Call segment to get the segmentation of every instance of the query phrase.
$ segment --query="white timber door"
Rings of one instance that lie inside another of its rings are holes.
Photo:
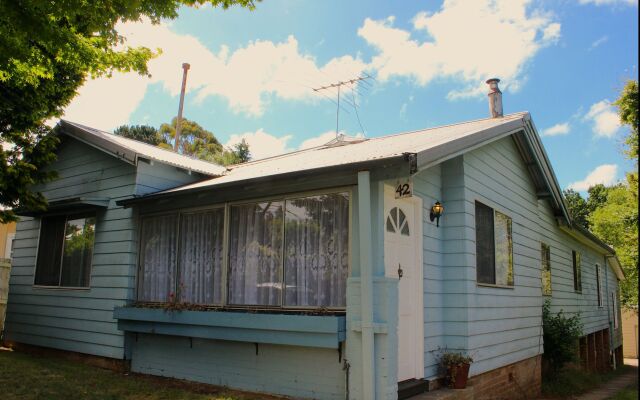
[[[418,379],[423,377],[423,344],[424,340],[423,325],[422,245],[421,206],[421,200],[416,197],[395,199],[393,188],[385,188],[384,256],[386,276],[399,279],[398,298],[398,383],[412,378]]]

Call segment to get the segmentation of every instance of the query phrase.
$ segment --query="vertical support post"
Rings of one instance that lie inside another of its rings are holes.
[[[186,84],[188,71],[191,65],[187,63],[182,63],[183,73],[183,77],[182,81],[180,97],[178,114],[176,124],[176,133],[174,145],[174,151],[178,152],[180,136],[181,134],[181,128],[182,118],[184,99],[186,88]]]
[[[372,256],[371,209],[371,199],[370,176],[369,171],[359,171],[358,176],[358,204],[359,226],[359,240],[361,284],[361,304],[362,312],[361,319],[362,339],[363,399],[375,399],[375,371],[373,319],[373,289]]]

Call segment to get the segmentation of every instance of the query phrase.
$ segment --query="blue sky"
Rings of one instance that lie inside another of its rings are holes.
[[[113,78],[88,81],[65,112],[65,118],[109,131],[121,124],[146,124],[158,126],[176,116],[183,62],[191,63],[184,115],[213,132],[221,142],[231,145],[243,138],[247,139],[255,156],[261,157],[326,142],[336,133],[336,91],[316,95],[311,88],[367,74],[373,77],[355,89],[343,88],[340,130],[349,135],[377,136],[487,117],[486,78],[501,77],[505,112],[531,111],[562,187],[571,186],[583,192],[590,183],[619,181],[634,166],[620,154],[625,127],[619,127],[611,104],[627,78],[637,79],[638,49],[638,0],[574,0],[538,1],[515,0],[401,1],[320,1],[264,0],[253,13],[237,7],[226,11],[209,7],[181,9],[179,18],[154,27],[146,21],[118,26],[130,45],[143,45],[164,50],[150,65],[151,79],[133,74],[116,74]]]

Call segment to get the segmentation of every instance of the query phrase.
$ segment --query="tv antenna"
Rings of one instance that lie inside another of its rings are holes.
[[[339,129],[340,101],[341,87],[347,85],[351,85],[352,91],[356,85],[362,82],[366,82],[367,79],[371,79],[371,76],[367,74],[367,75],[343,81],[339,81],[328,85],[315,88],[311,88],[314,92],[319,93],[322,91],[337,88],[337,95],[336,122],[336,139],[340,138],[339,137]],[[360,126],[364,135],[364,130],[360,121],[359,117],[357,113],[357,105],[355,102],[355,95],[351,104],[356,112]]]

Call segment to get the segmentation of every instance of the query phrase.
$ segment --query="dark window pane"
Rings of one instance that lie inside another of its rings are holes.
[[[476,240],[476,258],[477,280],[480,283],[495,284],[495,251],[494,236],[493,213],[493,209],[476,201],[475,206]]]
[[[54,217],[47,217],[42,219],[38,247],[36,272],[35,281],[35,285],[56,286],[60,285],[60,264],[61,260],[65,226],[65,216],[56,216]]]
[[[65,226],[65,234],[62,261],[61,286],[70,287],[85,287],[89,286],[95,231],[95,217],[68,219]]]
[[[395,229],[391,220],[391,217],[389,216],[387,217],[386,228],[387,232],[391,232],[394,233],[395,231]]]
[[[596,266],[596,283],[598,306],[602,308],[602,292],[600,274],[600,267],[597,263]]]
[[[287,200],[286,205],[285,230],[285,275],[286,293],[285,304],[289,306],[342,307],[346,306],[346,281],[348,272],[349,202],[348,193],[338,193]]]
[[[402,227],[401,234],[406,236],[410,236],[409,226],[408,223],[404,223],[406,224]]]
[[[265,202],[252,204],[235,206],[231,207],[228,285],[229,292],[228,299],[230,304],[239,305],[256,305],[277,306],[281,305],[281,274],[282,258],[283,202]]]
[[[221,280],[223,257],[223,238],[224,208],[210,211],[186,214],[182,214],[181,221],[179,254],[179,279],[178,283],[180,302],[199,304],[221,304]]]
[[[581,266],[580,253],[573,251],[572,250],[573,268],[574,286],[574,290],[579,292],[582,290],[581,281]]]
[[[175,298],[176,254],[177,215],[162,215],[164,216],[149,217],[142,220],[140,256],[140,267],[138,293],[138,300],[152,302],[173,302]]]

